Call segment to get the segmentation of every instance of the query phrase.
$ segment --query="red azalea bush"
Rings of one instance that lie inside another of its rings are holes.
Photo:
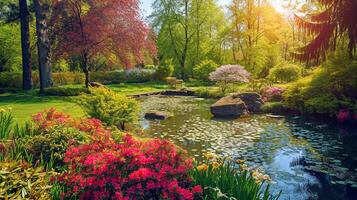
[[[58,180],[68,188],[64,194],[64,198],[71,198],[76,197],[82,199],[171,199],[193,199],[202,193],[202,188],[199,186],[191,187],[191,180],[187,172],[193,169],[192,159],[186,159],[183,150],[177,150],[173,143],[164,140],[160,140],[156,139],[145,142],[135,140],[129,134],[122,138],[122,143],[116,143],[112,140],[98,140],[89,144],[69,148],[65,155],[64,161],[68,164],[68,172],[64,174]]]
[[[53,108],[44,111],[32,116],[32,122],[34,123],[34,127],[37,132],[46,132],[50,131],[59,126],[61,126],[69,128],[73,128],[79,131],[85,132],[97,137],[100,136],[110,136],[110,129],[104,126],[100,120],[92,118],[75,119],[70,116],[57,111],[55,108]]]
[[[285,91],[284,88],[276,87],[268,87],[264,89],[263,88],[262,94],[263,96],[263,100],[266,102],[278,101],[282,101],[283,98],[282,97],[283,92]]]

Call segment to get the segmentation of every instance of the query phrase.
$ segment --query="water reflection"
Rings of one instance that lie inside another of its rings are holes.
[[[219,120],[213,119],[209,111],[209,106],[212,101],[187,97],[166,97],[155,96],[144,99],[142,103],[143,113],[152,110],[159,110],[172,112],[175,116],[165,121],[150,121],[142,120],[142,127],[146,129],[149,136],[168,139],[188,150],[191,155],[199,159],[203,152],[213,152],[221,155],[236,158],[246,159],[250,166],[260,168],[272,177],[275,182],[272,189],[276,191],[283,189],[282,199],[302,200],[307,199],[355,199],[357,192],[357,154],[355,146],[357,140],[351,131],[346,129],[342,135],[336,127],[322,123],[295,117],[284,119],[272,119],[262,115],[254,115],[236,120]]]

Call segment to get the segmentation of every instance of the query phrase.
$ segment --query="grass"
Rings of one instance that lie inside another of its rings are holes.
[[[107,87],[108,87],[114,91],[126,94],[136,94],[148,92],[152,92],[159,91],[167,89],[169,89],[169,86],[166,84],[158,82],[149,82],[145,83],[128,83],[124,84],[124,83],[119,84],[115,84],[107,85]]]
[[[64,113],[69,114],[74,117],[81,117],[85,115],[83,111],[80,106],[75,103],[75,97],[42,96],[38,94],[38,90],[28,92],[10,93],[0,94],[0,107],[8,108],[12,108],[14,118],[16,123],[22,124],[30,120],[31,116],[37,113],[50,108],[54,107],[59,111]],[[108,85],[108,87],[117,92],[128,94],[134,94],[164,90],[170,87],[162,83],[148,82],[150,83],[134,84],[118,84]],[[78,85],[72,85],[70,86],[64,86],[67,87],[83,87]]]
[[[13,93],[0,94],[0,107],[12,108],[14,118],[16,122],[20,124],[24,124],[25,122],[30,120],[31,116],[37,113],[42,111],[53,107],[62,112],[67,113],[74,117],[80,117],[84,115],[84,113],[80,107],[80,106],[75,103],[72,98],[64,97],[55,97],[41,96],[37,94],[37,91],[33,91],[31,92],[11,94]]]

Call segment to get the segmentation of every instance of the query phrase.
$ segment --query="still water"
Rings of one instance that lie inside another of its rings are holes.
[[[213,119],[208,108],[214,101],[190,97],[174,97],[152,96],[142,99],[142,106],[143,112],[156,110],[172,112],[175,116],[164,121],[149,121],[142,119],[141,123],[148,135],[152,137],[169,139],[176,144],[188,150],[189,154],[200,160],[203,152],[211,152],[223,156],[228,156],[247,160],[247,164],[251,167],[258,167],[273,179],[272,187],[273,193],[282,190],[281,200],[305,200],[309,199],[334,200],[352,200],[357,199],[357,133],[350,128],[338,127],[331,123],[319,122],[315,120],[296,117],[288,117],[281,119],[275,119],[269,118],[264,115],[253,115],[235,120],[221,120]]]

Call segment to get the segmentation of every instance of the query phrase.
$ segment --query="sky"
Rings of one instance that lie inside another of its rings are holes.
[[[141,2],[141,8],[144,16],[149,16],[152,10],[151,6],[154,1],[155,0],[140,0]],[[268,0],[270,1],[272,6],[279,12],[282,13],[286,12],[284,8],[283,9],[283,5],[288,3],[290,0]],[[218,0],[219,4],[222,6],[226,6],[232,1],[230,0]],[[297,0],[292,0],[294,2]]]

